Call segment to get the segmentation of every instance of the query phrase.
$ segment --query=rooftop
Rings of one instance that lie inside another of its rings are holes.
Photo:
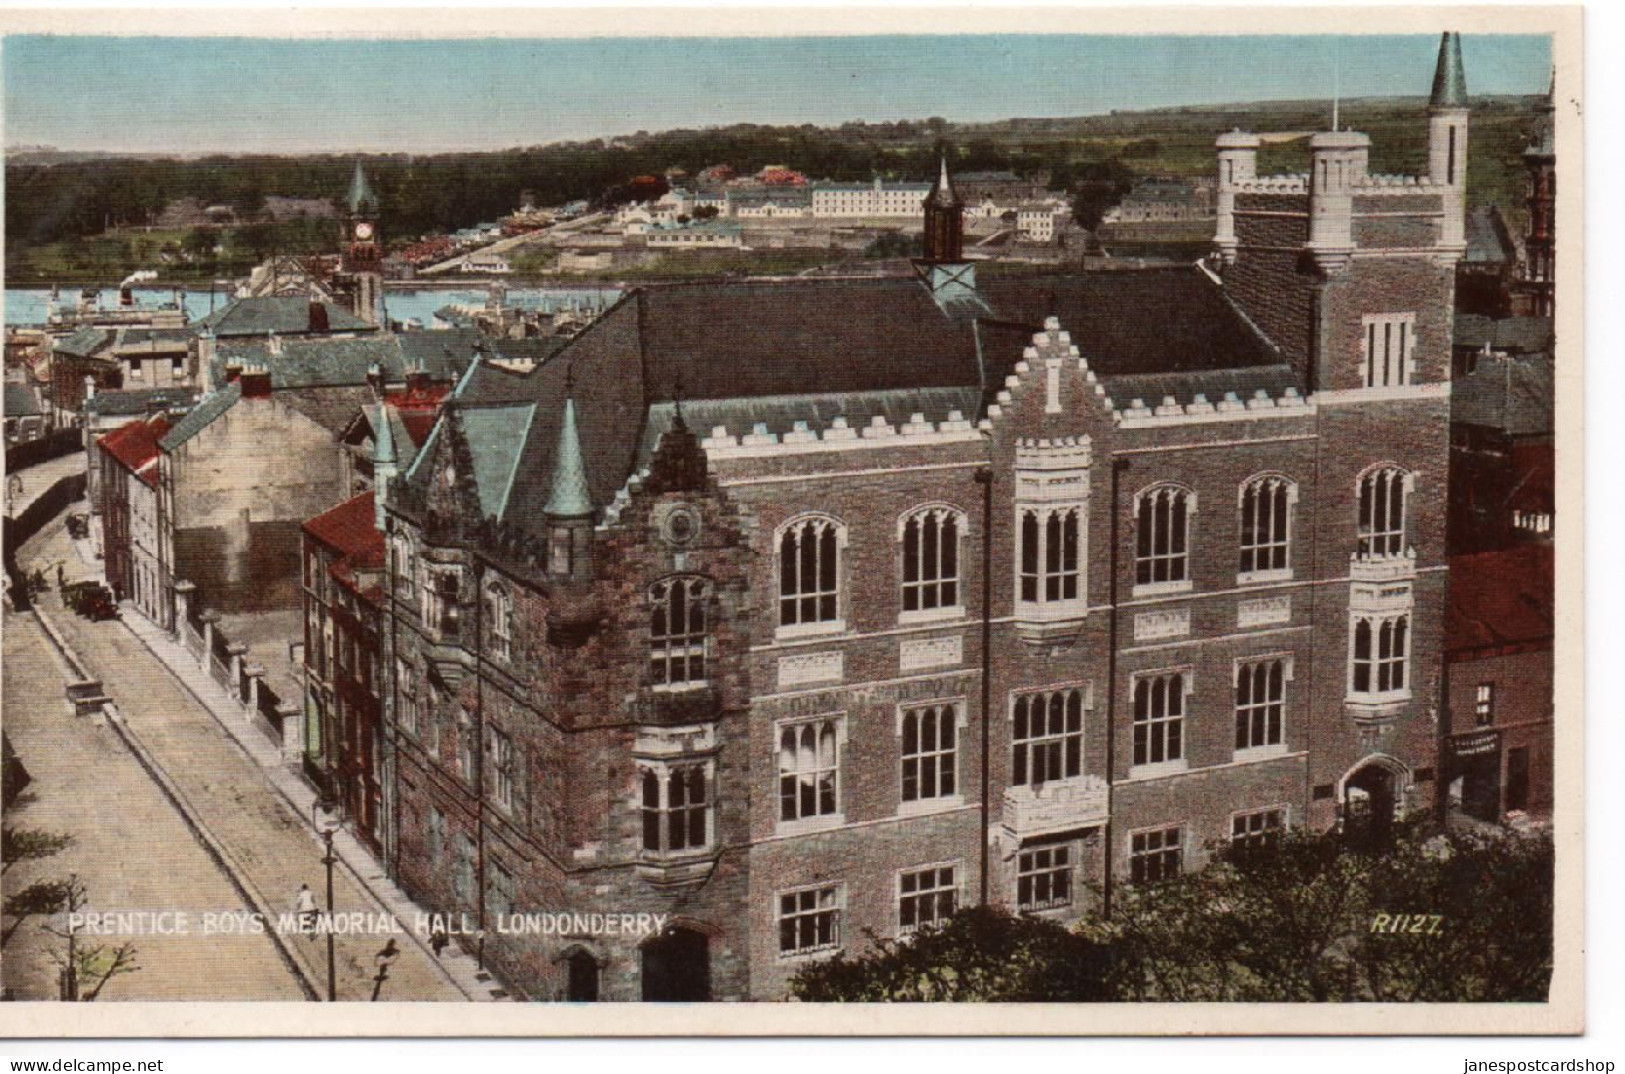
[[[1450,586],[1445,628],[1447,653],[1456,654],[1481,649],[1552,640],[1554,632],[1554,548],[1548,543],[1527,543],[1500,550],[1450,558],[1449,566]]]
[[[156,462],[160,453],[159,441],[171,428],[168,418],[161,415],[149,419],[143,418],[132,421],[98,438],[98,442],[107,453],[151,487],[156,485],[157,473]]]
[[[241,397],[241,388],[239,383],[234,382],[206,396],[184,417],[174,424],[158,441],[159,447],[166,451],[173,451],[199,433],[238,402]]]
[[[199,391],[181,386],[164,388],[130,389],[101,389],[85,401],[83,409],[86,413],[107,416],[135,416],[162,409],[170,410],[190,407],[198,399]]]
[[[1480,358],[1473,373],[1455,378],[1451,393],[1451,422],[1497,429],[1513,437],[1551,436],[1554,429],[1554,370],[1552,361],[1544,355],[1523,356],[1490,355]]]
[[[1554,328],[1551,318],[1526,316],[1499,318],[1462,314],[1455,317],[1453,347],[1479,349],[1488,343],[1492,350],[1518,354],[1529,353],[1551,354],[1554,344]]]
[[[6,417],[22,417],[38,415],[41,411],[38,396],[34,388],[28,384],[7,380],[4,384],[4,403],[3,412]]]
[[[331,302],[316,302],[302,296],[257,296],[238,299],[196,322],[195,330],[211,330],[216,337],[283,335],[376,332],[378,327],[362,320],[341,306]],[[313,324],[312,307],[320,306],[325,312],[325,327],[318,321]]]
[[[944,306],[915,278],[827,278],[675,284],[634,289],[550,359],[521,374],[482,363],[460,389],[457,407],[466,436],[489,443],[500,492],[481,492],[482,511],[501,504],[501,518],[538,525],[547,499],[570,376],[590,499],[597,509],[609,504],[669,419],[661,409],[680,393],[691,427],[702,436],[719,423],[747,433],[753,424],[912,415],[924,405],[938,422],[957,409],[965,421],[980,419],[1048,315],[1060,317],[1109,395],[1118,396],[1117,381],[1149,398],[1291,387],[1303,391],[1270,343],[1241,316],[1211,278],[1192,266],[1070,276],[990,278],[977,287],[979,302]],[[475,416],[481,408],[503,408],[504,415]],[[528,429],[515,447],[507,439]],[[533,403],[534,413],[510,409]]]

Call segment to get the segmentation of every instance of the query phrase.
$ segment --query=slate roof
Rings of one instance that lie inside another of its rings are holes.
[[[273,390],[366,384],[368,372],[374,363],[380,366],[387,382],[403,382],[408,371],[421,371],[440,379],[453,379],[465,368],[481,338],[477,332],[453,330],[356,337],[323,337],[287,338],[279,340],[280,353],[273,353],[267,340],[238,340],[218,343],[212,365],[214,383],[224,382],[227,365],[263,365],[270,371]],[[420,338],[445,336],[445,340]]]
[[[1554,428],[1554,370],[1552,361],[1543,355],[1521,357],[1501,356],[1480,357],[1474,373],[1454,378],[1451,395],[1451,422],[1493,428],[1515,437],[1551,436]]]
[[[157,478],[156,462],[159,454],[159,441],[170,428],[170,422],[162,415],[149,419],[137,419],[99,437],[98,444],[110,455],[149,486],[155,486]]]
[[[3,412],[6,417],[23,417],[39,415],[41,411],[37,394],[31,385],[7,380],[4,384],[4,393]]]
[[[475,479],[483,516],[503,517],[516,474],[516,467],[537,408],[535,404],[465,409],[459,411],[462,432],[471,450]]]
[[[516,455],[503,437],[481,434],[497,454],[492,466],[510,479],[502,518],[539,527],[549,495],[567,393],[575,401],[584,469],[592,503],[598,509],[609,503],[670,422],[670,401],[680,392],[688,425],[703,437],[718,423],[742,433],[759,420],[775,425],[828,420],[838,408],[852,423],[873,412],[907,420],[914,412],[940,422],[954,409],[973,421],[981,416],[1047,315],[1056,315],[1111,391],[1114,378],[1138,377],[1148,396],[1205,391],[1214,402],[1229,390],[1304,388],[1271,345],[1229,302],[1216,282],[1192,266],[1070,276],[990,278],[979,286],[981,313],[945,312],[921,281],[907,277],[705,282],[648,287],[629,292],[552,357],[524,374],[481,363],[459,384],[457,409],[465,417],[483,407],[536,404]],[[511,416],[491,423],[509,435],[517,421]]]
[[[83,409],[86,413],[106,416],[139,415],[161,409],[177,409],[190,407],[197,399],[200,393],[194,389],[181,387],[138,389],[102,389],[85,401]]]
[[[276,400],[286,404],[337,436],[350,424],[358,410],[374,400],[374,392],[368,385],[354,386],[333,386],[290,389],[274,393]]]
[[[1506,549],[1449,558],[1449,598],[1445,624],[1447,653],[1459,659],[1479,649],[1550,641],[1554,634],[1554,546],[1543,542],[1516,545]]]
[[[784,186],[771,188],[766,190],[729,190],[727,197],[729,202],[735,205],[759,206],[771,203],[778,205],[810,206],[812,202],[812,194],[809,188]]]
[[[1492,350],[1513,353],[1551,353],[1554,343],[1553,323],[1550,318],[1525,316],[1501,318],[1492,318],[1480,315],[1456,315],[1452,342],[1455,348],[1481,349],[1487,341]]]
[[[193,326],[195,331],[211,330],[216,337],[321,334],[311,326],[310,308],[313,303],[308,297],[272,295],[240,298],[198,321]],[[326,333],[357,332],[376,332],[379,328],[362,320],[341,306],[324,301],[327,317]]]
[[[432,372],[451,371],[459,374],[477,347],[491,344],[478,329],[470,326],[442,329],[430,329],[397,333],[392,337],[399,348],[402,360],[407,368],[424,369]],[[522,341],[500,341],[500,344]]]
[[[96,356],[113,341],[114,334],[111,330],[89,326],[81,326],[71,334],[55,342],[53,349],[58,353],[81,357],[91,357]]]
[[[1467,246],[1463,259],[1468,265],[1500,266],[1510,263],[1516,256],[1515,244],[1510,230],[1498,206],[1477,206],[1469,213],[1466,223]]]
[[[189,328],[153,328],[125,327],[117,329],[113,345],[115,349],[124,350],[140,348],[162,351],[185,350],[188,346],[192,333]]]
[[[238,402],[241,397],[240,384],[234,382],[206,396],[159,440],[159,446],[166,451],[173,451],[199,433]]]

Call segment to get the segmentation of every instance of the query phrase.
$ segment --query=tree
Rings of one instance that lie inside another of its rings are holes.
[[[719,207],[713,205],[704,205],[695,208],[692,215],[695,221],[705,221],[715,219],[720,213]]]
[[[14,865],[23,861],[36,860],[54,855],[71,845],[74,839],[71,835],[47,832],[39,830],[5,827],[0,832],[0,872],[9,871]]]
[[[0,932],[0,948],[5,946],[29,917],[46,916],[59,912],[65,904],[68,894],[68,882],[43,880],[34,882],[5,898],[2,909],[5,916],[11,919]],[[57,854],[73,843],[73,836],[32,829],[5,827],[0,833],[0,873],[8,872],[13,866],[23,862],[40,860]]]
[[[60,969],[61,999],[68,1001],[92,1002],[96,1000],[107,984],[117,976],[136,972],[141,968],[135,963],[136,949],[129,941],[111,949],[101,944],[88,947],[79,946],[76,928],[70,923],[63,928],[45,924],[45,930],[65,941],[64,952],[52,954]],[[87,890],[74,874],[66,883],[60,911],[71,915],[86,906]]]
[[[1132,172],[1116,157],[1101,161],[1091,161],[1079,166],[1076,172],[1077,182],[1072,195],[1073,218],[1079,225],[1092,232],[1098,228],[1106,211],[1117,204],[1133,187],[1134,178]]]
[[[186,236],[184,242],[184,249],[194,260],[208,260],[212,258],[216,244],[216,237],[214,233],[204,228],[194,228]]]
[[[1552,854],[1550,838],[1512,835],[1438,834],[1408,828],[1387,848],[1353,843],[1336,834],[1283,833],[1268,847],[1221,846],[1208,868],[1152,884],[1125,887],[1117,898],[1113,920],[1088,927],[1085,934],[1114,950],[1112,988],[1117,998],[1130,1000],[1291,1002],[1406,1001],[1544,1001],[1550,979],[1552,950]]]
[[[1099,1001],[1109,998],[1104,988],[1109,959],[1108,949],[1053,922],[1030,916],[1016,916],[990,907],[972,907],[952,915],[943,925],[923,928],[899,941],[871,936],[873,950],[852,958],[843,953],[806,966],[791,980],[791,994],[802,1001],[983,1002]]]

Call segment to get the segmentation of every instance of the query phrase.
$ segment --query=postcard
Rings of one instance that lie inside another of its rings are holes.
[[[36,1036],[1576,1033],[1582,1028],[1581,57],[1578,8],[859,10],[623,10],[5,13],[1,46],[5,137],[4,919],[0,1032]]]

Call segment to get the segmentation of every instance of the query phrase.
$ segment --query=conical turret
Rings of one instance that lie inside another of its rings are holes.
[[[1429,180],[1441,189],[1444,212],[1440,225],[1439,244],[1444,250],[1459,252],[1465,249],[1465,186],[1466,182],[1469,114],[1467,90],[1459,34],[1447,32],[1442,35],[1428,110],[1429,146]]]
[[[1429,105],[1430,109],[1464,109],[1469,107],[1459,33],[1445,32],[1442,36]]]
[[[381,532],[385,527],[387,494],[389,482],[397,476],[398,468],[389,407],[387,403],[380,403],[377,408],[375,422],[373,455],[375,526]]]
[[[584,457],[582,451],[573,398],[567,398],[555,457],[550,496],[543,511],[551,517],[561,519],[578,519],[590,517],[593,511]]]

